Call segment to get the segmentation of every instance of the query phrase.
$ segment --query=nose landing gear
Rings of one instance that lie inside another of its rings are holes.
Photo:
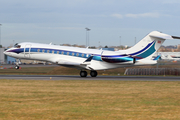
[[[18,67],[16,64],[15,69],[19,69],[19,65]]]
[[[16,63],[14,64],[16,64],[15,69],[19,69],[20,68],[19,65],[21,63],[19,58]]]

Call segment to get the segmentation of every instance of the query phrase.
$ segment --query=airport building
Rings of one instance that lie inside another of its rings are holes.
[[[5,60],[5,56],[3,52],[4,52],[4,48],[0,48],[0,64],[4,64]]]

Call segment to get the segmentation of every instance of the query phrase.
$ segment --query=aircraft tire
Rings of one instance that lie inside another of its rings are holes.
[[[96,77],[98,75],[97,71],[91,71],[90,73],[91,77]]]
[[[19,69],[19,66],[15,66],[15,69]]]
[[[87,72],[85,71],[80,71],[80,76],[83,77],[87,77]]]

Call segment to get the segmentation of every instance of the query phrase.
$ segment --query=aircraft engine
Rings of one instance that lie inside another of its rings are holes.
[[[120,54],[116,53],[116,55],[114,51],[113,53],[108,51],[104,51],[101,55],[102,62],[103,61],[110,63],[121,64],[135,64],[136,60],[137,59],[126,54]]]

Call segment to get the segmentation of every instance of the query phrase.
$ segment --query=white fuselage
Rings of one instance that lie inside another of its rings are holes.
[[[20,43],[20,48],[15,47],[7,50],[7,51],[4,52],[6,55],[20,59],[25,59],[36,60],[52,62],[57,64],[69,67],[74,67],[79,69],[98,70],[110,69],[114,68],[130,66],[136,65],[147,64],[153,64],[157,63],[154,61],[150,61],[138,62],[135,64],[134,65],[132,61],[128,62],[118,63],[111,63],[103,61],[102,58],[101,59],[103,53],[108,53],[116,55],[123,54],[122,52],[118,51],[119,52],[111,51],[106,51],[95,49],[91,49],[74,47],[60,46],[56,45],[52,45],[36,43],[24,42],[26,43]],[[93,55],[93,59],[88,63],[84,62],[91,56]]]

